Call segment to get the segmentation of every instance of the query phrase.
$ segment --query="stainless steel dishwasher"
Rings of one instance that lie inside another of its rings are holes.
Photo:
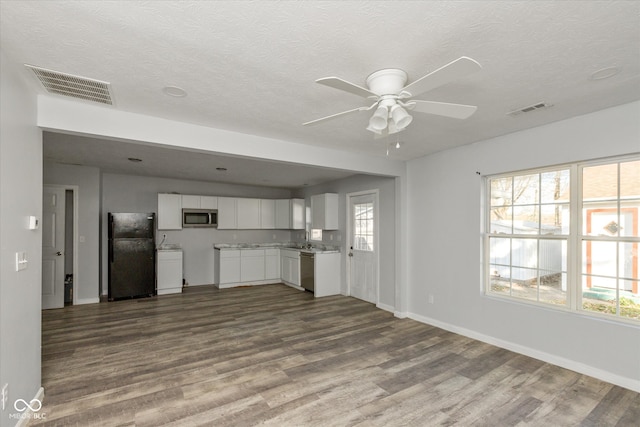
[[[314,254],[310,252],[300,252],[300,267],[301,285],[304,289],[314,293],[315,288],[314,279]]]

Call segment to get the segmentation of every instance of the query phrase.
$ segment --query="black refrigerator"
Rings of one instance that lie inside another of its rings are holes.
[[[155,254],[155,213],[108,213],[108,247],[109,253],[108,282],[108,299],[112,301],[120,299],[154,296],[155,292],[156,281]]]

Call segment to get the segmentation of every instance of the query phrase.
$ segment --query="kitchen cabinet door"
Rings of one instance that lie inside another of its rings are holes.
[[[276,228],[276,219],[275,200],[262,199],[260,202],[260,223],[261,229],[272,229]]]
[[[305,212],[306,208],[304,199],[291,199],[290,203],[291,215],[290,229],[298,230],[302,230],[306,228],[305,219]]]
[[[261,229],[260,220],[260,199],[241,198],[237,198],[237,223],[236,225],[238,229]]]
[[[281,278],[281,274],[280,269],[281,269],[280,262],[279,249],[266,249],[265,252],[265,279],[270,280],[278,280]]]
[[[241,281],[241,262],[240,251],[220,251],[220,266],[219,270],[220,284],[237,283]]]
[[[257,250],[252,249],[248,250],[241,250],[241,282],[261,281],[265,279],[265,259],[264,250]]]
[[[222,197],[218,197],[218,229],[237,229],[237,224],[236,213],[237,211],[236,198]]]
[[[197,195],[183,195],[181,196],[182,200],[182,208],[195,209],[200,209],[201,207],[201,196]]]
[[[158,193],[158,207],[157,224],[158,230],[177,230],[182,229],[182,196],[179,194],[174,194]]]
[[[200,208],[205,209],[218,209],[218,198],[214,196],[200,196]]]
[[[182,251],[157,251],[157,294],[160,295],[182,292],[182,280],[183,264]]]
[[[299,254],[299,252],[290,250],[286,250],[282,249],[280,253],[281,259],[281,277],[283,281],[299,286],[300,282]]]
[[[276,216],[275,221],[275,225],[276,229],[290,229],[290,216],[291,218],[290,210],[290,199],[279,199],[275,201],[275,214]]]
[[[332,193],[325,193],[311,196],[311,229],[334,230],[338,229],[338,194]]]

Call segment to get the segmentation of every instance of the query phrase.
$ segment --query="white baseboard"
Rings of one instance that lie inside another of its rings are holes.
[[[387,311],[393,313],[394,313],[395,308],[394,307],[387,304],[382,303],[378,303],[377,305],[376,303],[376,307],[385,311]]]
[[[403,319],[408,317],[408,313],[406,312],[394,311],[394,316],[397,318]]]
[[[29,407],[26,411],[20,414],[21,416],[18,421],[15,425],[17,427],[25,427],[29,424],[32,419],[39,417],[46,417],[46,414],[39,411],[34,413]],[[44,396],[44,388],[40,387],[33,399],[31,401],[32,403],[35,398],[42,403]]]
[[[268,279],[270,280],[255,281],[251,282],[242,282],[222,284],[216,284],[215,286],[220,289],[224,289],[237,287],[265,285],[270,284],[280,283],[282,282],[279,280]]]
[[[427,324],[461,335],[499,347],[521,354],[564,368],[608,382],[633,391],[640,392],[640,380],[636,380],[621,376],[598,368],[558,356],[490,336],[471,330],[446,323],[430,318],[412,313],[408,313],[408,317],[419,322]]]
[[[74,305],[92,304],[101,302],[99,297],[97,298],[77,299],[74,301]]]

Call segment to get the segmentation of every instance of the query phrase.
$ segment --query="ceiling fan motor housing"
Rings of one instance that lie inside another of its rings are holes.
[[[407,81],[407,73],[399,69],[384,69],[375,72],[369,75],[366,80],[366,83],[369,90],[379,95],[398,95],[405,86]]]

